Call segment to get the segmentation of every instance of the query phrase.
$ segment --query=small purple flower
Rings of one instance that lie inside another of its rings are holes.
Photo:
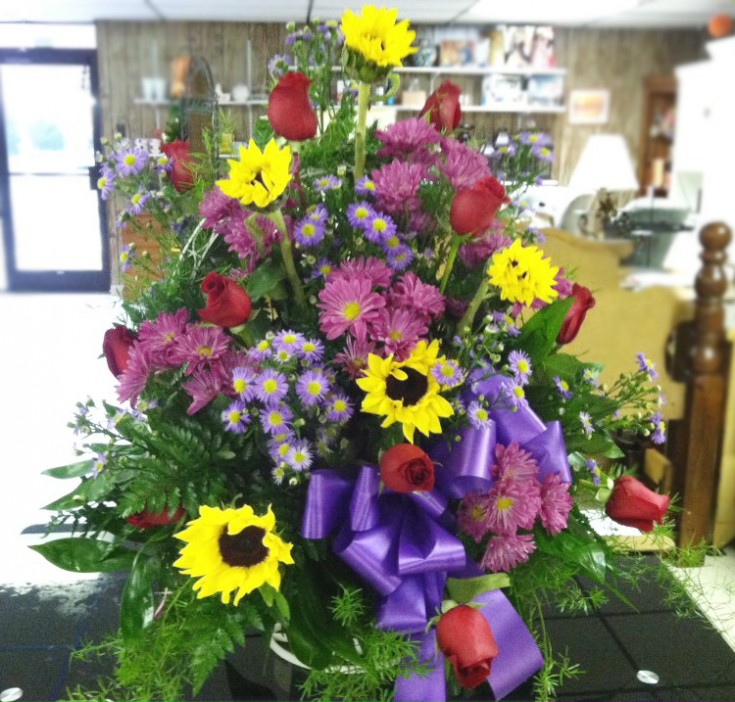
[[[327,259],[323,258],[318,261],[316,265],[313,269],[311,275],[310,274],[311,279],[322,278],[326,279],[334,270],[334,264]]]
[[[250,417],[247,411],[245,402],[239,400],[234,400],[222,414],[222,419],[225,424],[225,430],[236,433],[243,433],[250,422]]]
[[[308,208],[306,217],[314,222],[320,222],[326,225],[329,215],[329,213],[326,207],[323,203],[319,203]]]
[[[522,385],[526,385],[529,381],[530,376],[532,372],[532,366],[530,357],[523,351],[511,351],[508,358],[510,368],[513,372],[517,382]]]
[[[132,262],[136,259],[137,255],[134,243],[123,245],[119,258],[120,266],[120,270],[125,273],[129,273],[132,268]]]
[[[232,389],[239,395],[240,399],[246,402],[252,400],[256,395],[256,376],[254,372],[251,368],[244,366],[238,366],[233,369],[232,374]]]
[[[319,193],[324,193],[338,188],[342,185],[342,180],[333,175],[328,175],[316,179],[312,182],[314,187]]]
[[[525,397],[525,392],[522,385],[517,382],[511,381],[503,384],[502,389],[503,395],[510,405],[512,407],[516,408],[521,406],[526,402]]]
[[[315,221],[308,216],[297,222],[294,228],[294,239],[303,246],[308,247],[312,247],[318,245],[323,240],[326,229],[324,222],[320,221]]]
[[[373,243],[380,244],[394,236],[396,233],[396,225],[392,218],[382,213],[376,212],[364,225],[365,234],[367,239]]]
[[[308,441],[303,440],[299,441],[295,441],[288,453],[286,457],[287,464],[295,471],[300,472],[309,468],[313,462],[313,458],[312,449]]]
[[[538,160],[545,163],[552,163],[554,159],[553,151],[549,147],[545,146],[534,145],[531,150],[531,155]]]
[[[125,177],[141,173],[145,167],[148,157],[146,151],[141,148],[136,147],[132,147],[125,150],[117,155],[117,170],[120,175]]]
[[[558,376],[555,376],[553,379],[554,384],[564,399],[567,400],[571,399],[572,395],[569,384]]]
[[[97,477],[104,471],[106,466],[107,460],[106,456],[102,453],[98,452],[93,463],[92,470],[92,477]]]
[[[598,463],[595,459],[589,458],[585,462],[585,466],[590,473],[595,486],[599,486],[601,482],[601,472]]]
[[[585,368],[582,374],[582,380],[587,383],[595,387],[599,386],[599,379],[598,381],[599,372],[593,369],[589,368]]]
[[[275,350],[285,350],[292,354],[298,354],[304,341],[304,337],[303,334],[290,330],[284,330],[275,335],[272,343]]]
[[[372,206],[368,203],[364,201],[360,201],[349,205],[347,209],[347,217],[349,222],[354,228],[365,229],[372,217],[376,214]]]
[[[256,395],[258,399],[268,405],[280,402],[285,396],[288,391],[288,382],[286,376],[279,372],[267,368],[257,379],[256,384]]]
[[[309,406],[313,406],[319,403],[325,396],[329,390],[329,381],[321,370],[310,370],[303,374],[296,384],[296,391],[303,404]]]
[[[264,431],[273,436],[290,430],[290,423],[293,418],[293,413],[286,403],[280,403],[261,409],[259,416],[261,425]]]
[[[292,63],[292,57],[287,54],[275,54],[269,61],[267,65],[269,74],[276,80],[280,79],[288,70],[288,68]]]
[[[659,375],[655,368],[655,364],[646,357],[645,353],[641,352],[636,355],[639,365],[639,370],[647,374],[650,380],[655,380]]]
[[[660,445],[664,444],[666,440],[666,424],[662,417],[661,413],[657,411],[650,419],[654,427],[654,431],[650,438],[655,444]]]
[[[328,412],[327,419],[330,421],[343,423],[349,420],[353,413],[352,403],[346,394],[342,393],[338,393],[331,397],[328,406]]]
[[[101,198],[106,201],[111,193],[115,191],[115,185],[116,175],[114,171],[109,168],[105,163],[101,168],[101,172],[100,177],[97,182],[97,186],[101,193]]]
[[[592,433],[594,433],[594,428],[591,416],[588,412],[582,411],[579,413],[579,417],[582,427],[583,431],[587,437],[591,437]]]
[[[448,388],[452,388],[457,386],[462,383],[464,379],[463,374],[457,362],[453,360],[436,363],[431,370],[431,374],[437,381],[441,385]]]
[[[137,215],[142,213],[146,204],[151,197],[150,193],[142,191],[138,191],[131,197],[131,204],[127,211],[128,214]]]
[[[261,339],[255,346],[248,350],[248,357],[257,363],[273,356],[273,351],[271,342],[267,339]]]
[[[355,185],[355,193],[361,195],[374,195],[376,191],[375,184],[368,176],[364,176],[357,181]]]
[[[470,404],[467,409],[468,416],[471,424],[474,428],[479,429],[491,426],[491,421],[489,413],[487,409],[481,405],[478,401],[474,400]]]
[[[387,254],[386,261],[391,268],[396,271],[403,271],[410,265],[414,258],[414,254],[411,248],[406,244],[401,242],[397,247],[393,249]]]

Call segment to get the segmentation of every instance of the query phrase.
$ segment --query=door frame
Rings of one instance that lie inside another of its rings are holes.
[[[10,197],[10,188],[6,142],[6,130],[2,91],[0,89],[0,219],[2,223],[8,285],[9,291],[109,292],[111,280],[110,261],[110,246],[105,208],[99,192],[97,191],[102,257],[102,269],[94,271],[60,271],[54,270],[32,271],[17,271],[14,236]],[[0,64],[23,65],[45,64],[54,65],[85,65],[89,68],[91,94],[93,99],[92,111],[93,143],[94,153],[101,151],[102,123],[97,62],[97,51],[93,49],[69,49],[35,48],[31,49],[0,49]]]

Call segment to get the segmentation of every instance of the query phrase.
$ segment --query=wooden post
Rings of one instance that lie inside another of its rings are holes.
[[[700,241],[703,247],[701,258],[704,264],[695,281],[696,296],[693,345],[690,350],[685,422],[686,446],[683,486],[683,511],[679,532],[679,545],[694,545],[711,536],[711,532],[721,450],[726,383],[725,370],[726,346],[724,330],[724,312],[723,299],[728,283],[724,264],[727,258],[725,250],[731,239],[730,229],[723,223],[713,223],[704,227],[700,233]]]

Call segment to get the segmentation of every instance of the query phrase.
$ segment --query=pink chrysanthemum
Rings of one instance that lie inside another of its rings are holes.
[[[478,543],[482,540],[489,530],[487,522],[488,515],[490,508],[490,501],[487,493],[471,492],[464,496],[460,505],[457,516],[457,522],[460,530],[472,538]]]
[[[394,307],[404,307],[412,310],[426,320],[439,318],[444,313],[445,307],[445,297],[436,286],[422,282],[414,273],[409,272],[405,274],[394,284],[389,293],[391,302]]]
[[[149,347],[136,342],[131,350],[126,368],[119,378],[120,382],[116,392],[121,402],[130,401],[133,406],[136,402],[138,397],[144,390],[148,379],[153,372],[159,368],[156,363]]]
[[[139,342],[147,347],[150,352],[150,357],[154,363],[166,366],[171,365],[171,354],[177,342],[185,333],[188,321],[189,313],[187,309],[183,308],[172,314],[162,312],[155,321],[144,321],[141,325],[139,332]]]
[[[217,229],[218,225],[232,217],[243,218],[243,211],[239,201],[226,195],[217,187],[215,187],[207,192],[199,206],[198,214],[204,218],[204,227]]]
[[[356,278],[366,278],[371,282],[373,287],[389,287],[394,272],[380,259],[373,257],[360,257],[356,259],[343,262],[339,267],[334,269],[329,275],[329,282],[340,279],[350,281]]]
[[[471,188],[479,179],[492,175],[486,157],[463,143],[451,138],[441,138],[441,148],[445,159],[438,165],[441,172],[448,178],[455,189]]]
[[[221,228],[221,233],[224,239],[229,245],[228,250],[236,254],[241,260],[245,260],[257,262],[258,256],[257,244],[248,229],[242,216],[230,218]]]
[[[421,201],[418,194],[421,183],[429,175],[426,167],[420,164],[411,164],[398,161],[393,161],[371,172],[372,177],[376,190],[376,203],[378,208],[396,217],[421,210]]]
[[[562,482],[559,474],[555,473],[547,476],[541,486],[541,498],[542,502],[540,516],[543,527],[552,535],[557,534],[566,528],[569,514],[573,505],[573,499],[569,492],[569,483]]]
[[[496,444],[495,457],[497,462],[493,467],[493,475],[496,479],[504,481],[509,480],[520,481],[535,480],[538,474],[539,469],[538,464],[531,454],[521,448],[517,442],[513,442],[506,447],[501,444]]]
[[[191,375],[196,371],[208,367],[215,361],[222,358],[227,352],[229,348],[229,338],[221,327],[207,327],[189,324],[185,332],[180,338],[171,356],[171,362],[180,365],[188,363],[186,374]]]
[[[496,536],[489,540],[481,564],[481,568],[494,572],[508,572],[514,567],[527,561],[536,548],[532,534],[524,534],[520,535],[508,535]]]
[[[368,355],[375,352],[375,342],[364,340],[354,340],[348,337],[346,341],[345,349],[334,357],[334,362],[337,366],[341,366],[350,379],[355,379],[361,377],[363,369],[367,367]]]
[[[401,361],[409,356],[411,351],[418,341],[427,334],[428,328],[423,319],[413,314],[409,308],[383,308],[378,319],[370,328],[371,337],[383,343],[387,352],[395,355],[396,360]]]
[[[194,372],[190,378],[182,384],[183,389],[193,399],[187,410],[187,414],[191,416],[207,406],[221,394],[227,393],[230,389],[228,381],[223,375],[219,368],[214,370],[205,368],[200,368]]]
[[[379,319],[380,311],[386,304],[383,296],[372,291],[371,281],[363,276],[348,281],[341,277],[329,279],[325,287],[319,294],[318,306],[321,310],[319,322],[320,328],[330,341],[350,331],[357,339],[366,339],[368,324],[373,324]]]
[[[397,121],[384,131],[378,131],[374,134],[384,145],[378,153],[379,156],[389,158],[397,157],[406,160],[423,163],[433,163],[434,157],[429,150],[430,146],[439,142],[440,136],[436,129],[421,117]]]
[[[487,524],[490,530],[496,534],[515,534],[519,528],[532,529],[535,520],[541,507],[540,486],[536,480],[530,480],[522,481],[511,480],[498,482],[488,493],[489,505],[487,520]]]
[[[482,235],[472,239],[460,247],[459,252],[459,259],[469,268],[474,268],[479,265],[483,264],[497,252],[511,245],[513,240],[502,233],[502,225],[497,219],[491,226],[489,230]],[[495,229],[495,223],[501,228],[500,230]]]

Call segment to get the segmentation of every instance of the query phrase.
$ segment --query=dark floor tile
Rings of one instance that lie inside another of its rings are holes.
[[[567,695],[562,693],[558,697],[559,702],[660,702],[661,699],[655,692],[647,690],[632,690],[628,691],[609,691]]]
[[[658,697],[662,702],[733,702],[735,699],[735,686],[727,686],[723,687],[691,688],[681,688],[683,687],[657,691]]]
[[[639,668],[653,671],[659,675],[661,687],[684,686],[689,688],[705,686],[735,684],[735,654],[715,630],[704,621],[698,618],[683,619],[668,613],[645,613],[634,616],[622,615],[605,616],[606,621],[620,642]]]
[[[34,700],[38,701],[55,700],[63,693],[63,683],[66,673],[69,654],[69,649],[61,646],[42,649],[30,649],[0,650],[0,689],[6,689],[12,687],[17,687],[23,690],[23,700]]]
[[[89,603],[88,615],[81,620],[77,635],[76,643],[98,643],[107,636],[116,633],[119,627],[120,617],[120,605],[123,588],[128,574],[106,574],[100,576],[95,594],[90,598]]]

